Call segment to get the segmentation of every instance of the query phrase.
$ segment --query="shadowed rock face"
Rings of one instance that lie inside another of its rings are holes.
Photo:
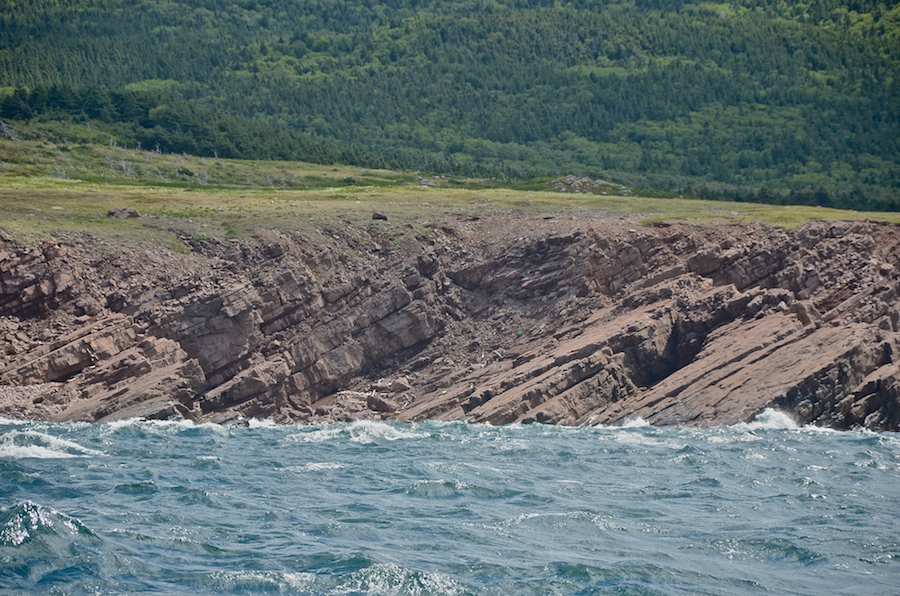
[[[613,424],[638,416],[657,425],[706,426],[747,421],[769,406],[789,411],[800,421],[840,428],[900,429],[900,230],[870,223],[812,223],[792,235],[765,227],[641,227],[628,219],[592,216],[560,221],[507,215],[460,222],[393,249],[366,253],[270,231],[239,243],[196,243],[188,255],[115,246],[90,238],[74,238],[38,247],[0,246],[0,415],[16,418],[103,421],[135,417],[233,422],[252,417],[312,423],[363,418],[408,421],[435,419],[494,423]]]

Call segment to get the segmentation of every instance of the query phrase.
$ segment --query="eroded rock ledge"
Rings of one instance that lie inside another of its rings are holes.
[[[613,424],[638,416],[658,425],[707,426],[747,421],[768,406],[790,411],[799,421],[840,428],[900,429],[900,229],[871,223],[813,223],[792,234],[764,227],[642,227],[627,218],[595,216],[553,219],[507,215],[465,219],[389,251],[374,243],[338,239],[327,245],[270,231],[239,242],[197,241],[186,255],[130,249],[91,238],[74,237],[36,247],[0,246],[0,415],[12,418],[105,421],[134,417],[177,418],[228,423],[261,416],[285,423],[369,419],[411,421],[435,419],[494,423]]]

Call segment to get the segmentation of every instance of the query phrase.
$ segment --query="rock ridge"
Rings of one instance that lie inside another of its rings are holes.
[[[748,421],[767,407],[788,411],[800,422],[845,429],[900,430],[900,228],[867,222],[812,222],[792,234],[762,225],[698,227],[679,225],[641,226],[634,218],[596,214],[548,217],[501,214],[466,218],[386,250],[384,239],[319,241],[268,229],[237,242],[192,239],[188,255],[74,235],[31,247],[0,240],[0,413],[3,417],[102,422],[133,417],[238,423],[257,416],[283,423],[316,423],[362,419],[413,421],[432,419],[490,423],[619,424],[638,416],[656,425],[709,426]]]

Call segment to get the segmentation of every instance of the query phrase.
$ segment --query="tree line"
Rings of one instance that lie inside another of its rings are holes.
[[[866,0],[788,3],[771,0],[742,0],[720,4],[663,0],[550,2],[542,0],[360,0],[264,1],[34,0],[0,14],[0,86],[8,87],[0,114],[8,119],[61,116],[104,119],[141,142],[238,157],[301,158],[327,162],[349,160],[414,169],[514,178],[590,175],[680,192],[807,201],[816,196],[838,206],[896,208],[900,182],[900,6],[897,2]],[[49,94],[68,95],[65,101],[41,99]]]

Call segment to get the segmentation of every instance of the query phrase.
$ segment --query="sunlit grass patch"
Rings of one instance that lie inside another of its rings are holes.
[[[900,223],[900,214],[867,213],[808,207],[701,201],[684,198],[659,198],[548,191],[545,183],[515,189],[478,187],[477,181],[423,185],[415,175],[384,170],[366,170],[349,166],[329,166],[290,162],[242,161],[159,154],[116,147],[90,145],[56,146],[49,143],[0,141],[0,227],[7,237],[26,244],[69,233],[81,232],[121,241],[187,250],[180,238],[237,240],[264,228],[347,244],[362,243],[364,237],[377,238],[389,248],[409,238],[430,236],[437,229],[452,230],[461,218],[502,213],[514,213],[550,216],[558,214],[628,215],[641,217],[646,225],[681,222],[693,225],[747,224],[756,220],[791,231],[811,220],[868,220]],[[141,219],[119,219],[106,216],[110,209],[129,206],[140,210]],[[202,168],[221,172],[202,183],[195,175]],[[165,177],[181,169],[181,180]],[[291,184],[271,184],[275,180],[294,180]],[[374,211],[387,218],[372,220]],[[65,168],[65,177],[52,174]]]
[[[777,206],[749,203],[716,203],[705,203],[712,208],[705,212],[687,210],[679,213],[661,213],[647,218],[642,221],[645,225],[653,225],[669,223],[681,223],[705,226],[728,224],[735,225],[744,225],[754,222],[762,222],[787,231],[794,231],[811,221],[866,221],[900,224],[900,213],[861,212],[804,206]]]

